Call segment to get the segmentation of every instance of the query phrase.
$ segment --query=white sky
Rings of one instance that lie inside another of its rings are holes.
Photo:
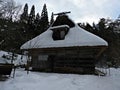
[[[120,10],[120,2],[119,2],[120,0],[14,0],[18,3],[22,4],[24,7],[25,3],[28,3],[29,6],[29,10],[33,4],[34,5],[35,5],[36,10],[36,14],[38,11],[40,14],[43,7],[44,3],[46,3],[49,16],[50,17],[52,12],[56,13],[61,12],[67,11],[71,11],[71,14],[69,14],[72,19],[77,22],[87,22],[92,23],[93,21],[96,22],[101,18],[103,17],[105,18],[109,17],[113,19],[118,17],[120,13],[119,14]]]

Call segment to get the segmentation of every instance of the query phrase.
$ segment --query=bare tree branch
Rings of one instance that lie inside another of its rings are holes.
[[[15,19],[14,18],[16,19],[21,8],[21,5],[16,5],[16,2],[15,4],[14,0],[5,1],[1,0],[0,1],[0,17],[11,19]]]

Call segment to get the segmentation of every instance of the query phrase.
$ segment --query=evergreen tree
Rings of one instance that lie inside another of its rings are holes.
[[[51,15],[50,25],[52,25],[54,21],[54,16],[53,11]]]
[[[39,13],[36,14],[35,23],[35,36],[39,35],[40,33],[40,25],[41,27],[40,23],[41,19]]]
[[[78,23],[78,24],[81,28],[85,29],[86,26],[85,23]]]
[[[35,18],[35,22],[37,25],[40,21],[40,17],[39,13],[37,13]]]
[[[29,17],[29,24],[33,24],[35,19],[35,6],[33,5],[30,12]]]
[[[98,24],[99,25],[99,29],[104,31],[106,27],[105,25],[106,21],[107,20],[103,18],[101,19],[100,20]]]
[[[41,17],[45,17],[45,15],[47,19],[48,18],[48,14],[46,4],[44,4],[41,15]]]
[[[21,37],[25,38],[21,41],[24,42],[28,40],[28,35],[27,37],[29,29],[28,26],[29,28],[28,21],[29,18],[28,13],[28,4],[26,3],[23,9],[23,12],[20,17],[20,22],[18,26],[18,28],[19,26],[18,31],[21,35]]]
[[[90,32],[93,32],[93,27],[88,23],[86,23],[85,29]]]
[[[46,31],[49,25],[48,16],[48,14],[46,4],[44,4],[41,15],[41,23],[40,21],[41,28],[41,33],[45,31],[45,29]]]
[[[21,15],[20,20],[25,23],[29,22],[28,21],[28,4],[26,3],[24,7],[24,10],[22,14]]]
[[[28,25],[28,30],[27,35],[29,40],[30,39],[32,38],[36,35],[34,34],[35,28],[35,22],[34,24],[35,20],[35,6],[33,5],[30,12],[29,16]]]

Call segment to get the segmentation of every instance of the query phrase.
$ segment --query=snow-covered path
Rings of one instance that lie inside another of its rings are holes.
[[[92,75],[83,75],[67,74],[61,74],[45,73],[35,72],[31,72],[27,75],[26,71],[17,70],[16,73],[15,78],[11,78],[5,81],[0,81],[0,90],[120,90],[120,69],[111,69],[111,74],[110,76],[100,77]]]

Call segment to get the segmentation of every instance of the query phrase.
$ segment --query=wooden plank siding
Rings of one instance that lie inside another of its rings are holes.
[[[93,73],[94,71],[95,66],[94,61],[94,59],[92,58],[86,58],[74,57],[68,56],[70,57],[64,57],[63,56],[55,58],[54,63],[54,72],[60,72],[75,73]]]
[[[74,47],[70,48],[72,47],[60,48],[47,48],[37,49],[33,49],[29,50],[29,55],[32,56],[32,66],[33,70],[48,71],[58,72],[77,73],[87,73],[91,74],[94,73],[95,67],[95,63],[97,59],[106,48],[106,47],[101,46],[103,47]],[[41,55],[48,55],[48,60],[46,61],[42,60],[38,60],[38,56]]]
[[[86,54],[90,52],[93,53],[97,54],[102,48],[107,48],[105,47],[76,47],[74,48],[50,48],[36,49],[32,49],[28,50],[30,55],[33,54],[31,55],[38,54],[43,54],[52,55],[56,54],[54,55],[59,54],[74,54],[72,53],[77,54],[81,54],[81,55],[85,53]]]

